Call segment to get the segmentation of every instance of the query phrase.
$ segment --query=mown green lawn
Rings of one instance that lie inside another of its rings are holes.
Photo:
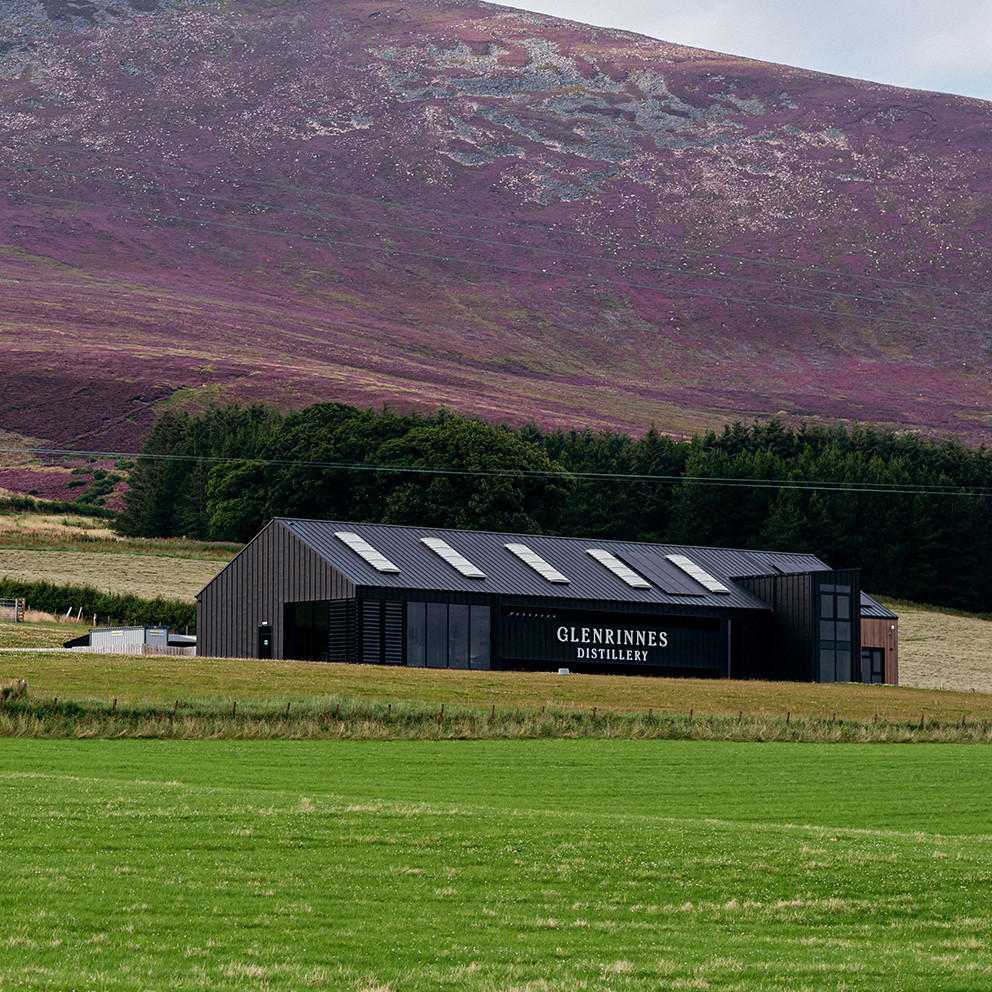
[[[973,745],[818,745],[586,740],[403,742],[277,741],[31,741],[0,739],[0,848],[4,853],[4,883],[0,888],[0,990],[345,989],[358,992],[644,990],[946,990],[986,992],[992,984],[992,779],[987,748]]]

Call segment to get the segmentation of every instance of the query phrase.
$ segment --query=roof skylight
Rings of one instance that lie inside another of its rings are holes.
[[[730,589],[707,572],[701,567],[685,555],[675,554],[670,554],[665,556],[667,560],[687,574],[710,592],[724,594],[730,594]]]
[[[400,569],[362,537],[354,532],[335,532],[335,537],[357,554],[380,573],[398,574]]]
[[[570,580],[524,544],[514,543],[508,543],[503,546],[549,582],[559,584],[568,584]]]
[[[476,579],[486,579],[486,574],[470,562],[459,552],[442,539],[430,537],[421,537],[421,542],[465,577]]]
[[[651,584],[617,557],[605,549],[589,548],[586,553],[605,567],[629,586],[636,589],[652,589]]]

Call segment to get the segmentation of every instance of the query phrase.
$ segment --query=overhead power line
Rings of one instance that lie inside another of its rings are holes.
[[[534,470],[510,468],[472,469],[445,467],[400,466],[380,464],[319,461],[315,460],[125,452],[55,448],[0,448],[0,453],[31,454],[58,457],[89,457],[268,467],[293,468],[308,468],[331,471],[458,476],[485,478],[526,478],[636,483],[685,484],[753,489],[788,489],[887,495],[960,496],[972,498],[992,498],[992,486],[925,485],[849,482],[830,480],[744,478],[727,476],[691,476],[672,474],[613,473],[560,470]]]

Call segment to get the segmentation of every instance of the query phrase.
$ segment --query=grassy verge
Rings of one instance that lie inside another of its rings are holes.
[[[987,992],[992,971],[992,839],[988,832],[992,787],[984,749],[951,745],[890,748],[628,741],[444,742],[5,742],[0,782],[6,884],[0,888],[0,986],[33,991],[54,988],[266,990],[339,989],[354,992],[452,992],[704,989],[714,992]]]
[[[224,703],[176,700],[171,706],[122,704],[116,699],[109,702],[42,700],[11,690],[0,708],[0,737],[215,739],[260,740],[272,739],[419,740],[574,738],[865,743],[992,743],[992,720],[949,722],[923,716],[917,721],[874,719],[870,722],[848,719],[670,713],[621,713],[591,709],[489,709],[364,701],[335,697],[301,703]]]
[[[0,735],[75,736],[421,738],[581,736],[769,740],[891,741],[898,740],[987,741],[992,723],[992,695],[864,686],[461,671],[172,657],[0,652],[0,685],[17,688],[26,680],[28,693],[13,692],[6,701]]]

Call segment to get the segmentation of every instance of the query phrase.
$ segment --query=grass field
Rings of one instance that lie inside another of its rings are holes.
[[[74,515],[18,512],[0,514],[0,577],[26,581],[47,581],[57,585],[91,586],[107,593],[128,594],[150,599],[158,597],[191,602],[197,593],[236,553],[237,545],[193,541],[119,538],[109,529],[106,520]]]
[[[992,985],[992,782],[985,748],[952,745],[900,747],[615,741],[459,742],[2,742],[0,838],[6,858],[0,897],[0,988],[21,990],[338,989],[360,992],[580,992],[584,990],[708,989],[717,992],[986,992]]]
[[[141,554],[109,554],[102,552],[0,549],[0,576],[27,581],[43,580],[58,585],[87,585],[109,593],[130,594],[147,599],[158,597],[192,602],[197,592],[215,576],[222,566],[222,562]]]
[[[928,688],[946,688],[992,693],[992,622],[989,618],[942,612],[934,609],[906,603],[893,603],[889,606],[899,614],[900,677],[904,684]]]
[[[632,737],[680,737],[782,740],[934,740],[985,741],[992,738],[992,694],[911,689],[901,687],[752,682],[415,669],[288,662],[13,651],[0,653],[0,687],[27,681],[30,699],[19,710],[13,701],[0,710],[0,734],[7,736],[316,737],[372,738],[545,737],[566,736]]]
[[[76,515],[51,514],[30,512],[0,512],[0,548],[60,551],[73,550],[122,554],[146,554],[160,557],[210,560],[222,563],[232,557],[241,546],[235,544],[168,538],[131,538],[119,536],[109,527],[106,519]],[[87,576],[79,575],[74,581],[83,584]]]
[[[91,541],[113,540],[115,535],[106,519],[74,514],[70,515],[64,514],[28,511],[16,511],[0,514],[0,542],[54,540],[59,542],[84,540]]]

